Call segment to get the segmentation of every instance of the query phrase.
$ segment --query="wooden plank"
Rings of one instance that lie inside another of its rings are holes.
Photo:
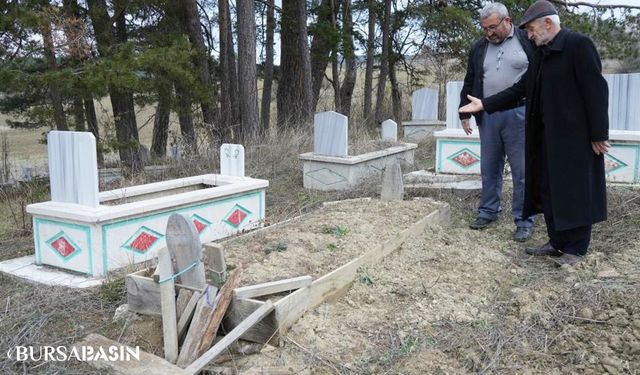
[[[126,355],[118,361],[105,360],[109,357],[96,357],[100,359],[86,361],[88,364],[106,372],[124,375],[138,375],[165,374],[186,375],[190,373],[174,365],[159,357],[141,350],[137,351],[133,348],[107,338],[98,334],[92,333],[87,336],[81,341],[72,346],[80,353],[82,353],[83,348],[92,347],[95,354],[102,350],[109,356],[109,348],[114,347],[118,347],[118,353],[139,353],[139,359],[131,355],[128,359]]]
[[[211,273],[213,277],[213,282],[218,285],[222,285],[226,281],[227,277],[227,269],[224,254],[223,246],[219,244],[215,243],[205,243],[204,246],[204,252],[205,260],[208,269]]]
[[[174,364],[177,359],[178,355],[178,341],[177,330],[176,307],[173,270],[171,256],[167,248],[163,248],[158,251],[158,266],[160,278],[160,294],[163,329],[164,355],[166,360]]]
[[[184,311],[192,297],[195,292],[191,290],[185,289],[179,289],[178,292],[178,296],[176,300],[176,317],[178,321],[179,321]]]
[[[240,324],[225,336],[217,343],[198,358],[186,368],[187,371],[193,373],[197,373],[224,351],[234,342],[239,339],[242,334],[261,320],[275,308],[269,299],[259,308]]]
[[[184,309],[182,314],[178,320],[177,329],[177,334],[180,343],[181,338],[185,335],[190,322],[194,312],[197,304],[202,294],[199,292],[194,292],[191,296]],[[213,293],[213,294],[217,293],[217,288]]]
[[[331,298],[336,298],[345,292],[351,284],[355,277],[359,267],[368,264],[373,264],[400,247],[407,239],[420,233],[429,225],[440,224],[447,224],[450,220],[450,208],[448,204],[443,204],[439,208],[412,225],[393,238],[385,242],[368,252],[314,281],[307,287],[300,289],[274,303],[276,320],[280,335],[282,334],[306,312]]]
[[[239,282],[243,269],[242,265],[234,270],[227,281],[220,290],[219,296],[219,300],[212,317],[201,338],[199,343],[196,357],[200,356],[210,348],[214,341],[219,327],[232,300],[233,296],[233,291]]]
[[[147,271],[143,270],[127,275],[125,280],[126,284],[128,303],[132,311],[142,314],[149,315],[161,316],[160,297],[160,289],[159,284],[150,277],[143,276]],[[202,292],[204,288],[195,288],[179,284],[173,284],[179,290],[184,289],[194,291]]]
[[[194,359],[198,357],[196,353],[201,336],[208,325],[211,319],[218,300],[216,293],[217,289],[213,286],[207,286],[203,294],[199,299],[196,305],[192,320],[189,326],[178,357],[176,364],[183,368],[189,365]]]
[[[240,373],[239,375],[293,375],[295,372],[291,368],[283,367],[276,367],[261,366],[257,367],[253,367],[247,370]]]
[[[180,284],[198,288],[204,288],[206,280],[205,279],[204,266],[202,262],[202,246],[197,232],[192,222],[188,221],[185,217],[179,214],[172,214],[168,220],[166,231],[166,243],[168,249],[176,263],[176,273],[182,272],[178,278]],[[195,261],[196,265],[193,265]]]
[[[130,311],[142,314],[159,316],[161,315],[160,296],[160,291],[159,286],[152,278],[141,276],[142,273],[137,272],[132,274],[127,274],[125,281],[127,293],[127,301]]]
[[[265,283],[259,284],[236,288],[234,291],[234,297],[240,299],[252,298],[262,296],[295,290],[310,285],[314,279],[310,276],[307,275],[298,277],[274,281]]]
[[[240,324],[250,315],[264,304],[263,301],[248,299],[236,299],[234,298],[229,307],[223,323],[224,329],[228,332]],[[277,326],[275,318],[275,313],[271,313],[247,331],[240,338],[244,340],[264,344],[271,342],[275,345]]]

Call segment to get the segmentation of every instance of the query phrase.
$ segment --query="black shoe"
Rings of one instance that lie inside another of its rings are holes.
[[[583,257],[578,255],[563,253],[560,257],[553,259],[557,266],[562,267],[560,266],[566,265],[573,266],[577,264],[583,260]]]
[[[551,246],[550,242],[548,242],[540,247],[530,247],[525,249],[525,252],[530,255],[537,256],[560,256],[564,254]]]
[[[524,242],[528,240],[532,235],[533,231],[533,228],[529,227],[517,227],[517,228],[513,236],[513,239],[518,242]]]
[[[489,219],[481,217],[477,217],[474,222],[470,224],[470,228],[475,229],[483,229],[490,225],[491,223],[495,221],[495,219]]]

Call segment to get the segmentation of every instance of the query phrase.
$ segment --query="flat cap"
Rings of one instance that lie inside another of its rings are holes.
[[[533,4],[526,10],[524,14],[521,22],[518,27],[522,29],[530,22],[541,17],[551,15],[558,15],[556,8],[549,2],[544,0],[539,0]]]

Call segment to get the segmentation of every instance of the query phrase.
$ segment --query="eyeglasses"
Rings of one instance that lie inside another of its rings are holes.
[[[481,29],[485,32],[489,32],[489,31],[493,32],[497,30],[497,29],[507,17],[506,17],[502,19],[501,19],[499,23],[495,25],[493,25],[486,27],[481,27]]]

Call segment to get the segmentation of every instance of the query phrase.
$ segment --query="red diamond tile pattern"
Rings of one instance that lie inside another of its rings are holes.
[[[64,237],[61,237],[51,243],[51,245],[59,254],[65,258],[66,258],[76,251],[76,250],[72,244],[67,241]]]
[[[198,233],[200,233],[206,228],[206,224],[205,224],[200,221],[196,219],[193,219],[193,222],[196,229]]]
[[[474,156],[466,151],[464,151],[452,159],[454,161],[460,165],[464,167],[467,167],[478,162],[479,160]]]
[[[247,215],[245,212],[239,209],[237,209],[228,217],[227,221],[231,223],[232,225],[237,226],[241,224],[244,219]]]
[[[144,253],[157,241],[157,237],[143,231],[135,240],[131,242],[130,247],[136,250]]]

